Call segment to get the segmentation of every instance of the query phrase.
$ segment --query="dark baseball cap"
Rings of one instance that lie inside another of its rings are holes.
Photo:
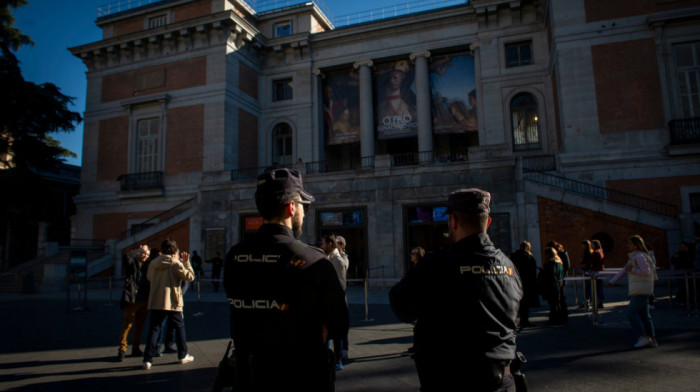
[[[469,214],[475,214],[490,213],[490,208],[489,206],[491,197],[490,193],[476,188],[466,188],[457,190],[450,193],[447,202],[447,213],[454,211],[457,211]]]
[[[311,202],[315,200],[314,196],[308,193],[304,190],[301,175],[297,170],[285,168],[280,168],[266,171],[257,177],[257,189],[254,197],[259,200],[264,200],[279,199],[284,196],[290,196],[299,193],[303,201]]]

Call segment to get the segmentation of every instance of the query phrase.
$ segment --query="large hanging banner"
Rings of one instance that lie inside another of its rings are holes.
[[[359,88],[359,77],[357,71],[352,69],[348,70],[327,73],[323,81],[323,107],[324,129],[326,145],[333,145],[358,142],[360,141]]]
[[[440,55],[432,58],[430,66],[430,81],[433,124],[433,133],[438,134],[478,132],[477,111],[476,107],[477,103],[474,66],[474,57],[468,53],[454,53],[456,54]]]
[[[417,134],[416,98],[415,89],[415,67],[409,60],[400,60],[393,62],[380,64],[376,66],[374,74],[375,96],[375,126],[377,139],[388,139],[412,136]]]

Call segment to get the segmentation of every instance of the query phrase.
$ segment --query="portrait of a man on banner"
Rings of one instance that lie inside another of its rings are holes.
[[[377,65],[375,72],[375,126],[377,139],[388,139],[402,137],[413,136],[417,134],[416,102],[415,85],[415,67],[409,60],[401,60]]]

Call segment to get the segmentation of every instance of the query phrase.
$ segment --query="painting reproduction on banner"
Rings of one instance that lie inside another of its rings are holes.
[[[323,111],[324,129],[326,137],[326,145],[333,145],[360,142],[360,134],[359,95],[359,78],[356,69],[347,70],[327,73],[323,81]]]
[[[415,67],[409,60],[401,60],[377,65],[374,72],[375,98],[375,126],[377,139],[388,139],[412,136],[417,134],[416,98],[415,89]]]
[[[454,54],[440,55],[431,58],[430,69],[430,79],[433,130],[434,134],[443,134],[477,132],[478,128],[477,110],[476,106],[477,102],[474,66],[474,57],[467,53],[458,53]]]

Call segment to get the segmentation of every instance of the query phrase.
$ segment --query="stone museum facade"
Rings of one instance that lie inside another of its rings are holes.
[[[523,240],[531,241],[538,261],[548,240],[562,242],[577,266],[583,239],[600,238],[607,253],[606,266],[621,266],[626,259],[625,239],[640,233],[652,246],[662,268],[682,240],[691,240],[700,219],[700,1],[675,0],[583,0],[495,0],[447,1],[444,6],[343,24],[333,19],[320,2],[287,2],[277,8],[263,9],[241,0],[161,0],[135,8],[102,8],[96,22],[103,31],[103,40],[69,49],[88,67],[81,185],[72,237],[106,240],[112,251],[102,264],[118,273],[122,253],[142,242],[156,247],[167,235],[208,260],[256,230],[261,223],[254,204],[255,177],[269,166],[294,167],[302,172],[306,188],[317,197],[306,218],[303,240],[315,245],[324,233],[337,233],[347,238],[351,278],[396,279],[405,273],[411,247],[420,246],[431,252],[448,246],[444,213],[446,194],[458,188],[477,187],[491,191],[493,223],[488,232],[498,247],[509,253]]]

